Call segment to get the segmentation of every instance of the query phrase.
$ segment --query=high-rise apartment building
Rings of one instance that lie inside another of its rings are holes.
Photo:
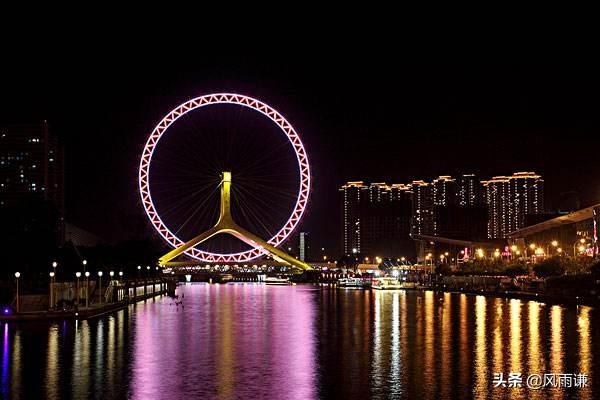
[[[412,233],[419,235],[429,235],[434,234],[434,207],[433,188],[432,184],[425,182],[421,180],[411,182],[412,200],[413,198],[412,207]]]
[[[435,206],[444,206],[453,205],[457,203],[457,193],[458,189],[456,180],[449,176],[439,176],[438,178],[434,179],[432,183],[433,191],[433,202]]]
[[[299,260],[305,262],[310,261],[310,243],[309,236],[308,232],[300,232],[299,237]]]
[[[374,183],[367,185],[363,181],[349,182],[341,187],[342,197],[342,245],[344,254],[385,255],[404,250],[400,242],[410,235],[431,235],[457,239],[476,240],[505,238],[509,233],[525,226],[527,217],[543,213],[544,209],[543,190],[543,178],[532,172],[518,172],[510,176],[496,176],[486,181],[480,181],[474,174],[465,174],[456,178],[446,175],[440,176],[431,182],[416,180],[407,185],[399,184]]]
[[[475,174],[462,174],[457,180],[457,187],[458,191],[457,196],[458,204],[463,207],[472,207],[484,205],[483,192],[483,187],[481,182]]]
[[[360,205],[362,200],[369,199],[368,188],[363,181],[357,181],[353,182],[348,182],[339,189],[341,193],[342,211],[342,248],[343,254],[359,253],[361,249]]]
[[[50,135],[46,121],[36,124],[26,124],[12,125],[0,128],[0,207],[12,207],[29,197],[35,197],[50,201],[60,213],[64,213],[64,155],[56,137]]]
[[[488,237],[492,239],[505,238],[509,233],[525,227],[526,215],[541,214],[544,210],[544,194],[542,177],[532,172],[518,172],[510,176],[497,176],[487,181],[482,182],[484,187],[486,201],[488,208]]]
[[[367,257],[390,257],[414,251],[412,242],[410,238],[412,206],[412,192],[409,186],[400,184],[388,185],[384,183],[374,183],[367,185],[360,181],[347,183],[340,188],[342,207],[342,249],[344,254],[349,255],[359,253]]]
[[[544,182],[541,176],[533,172],[517,172],[512,175],[509,180],[509,224],[508,222],[509,233],[525,227],[525,220],[527,215],[540,214],[544,212]]]
[[[369,200],[361,203],[361,254],[370,257],[390,257],[409,256],[413,251],[414,245],[410,237],[411,229],[412,201],[412,193],[406,185],[388,185],[380,183],[369,184]]]
[[[8,210],[28,202],[40,201],[53,207],[58,219],[56,229],[57,243],[62,244],[64,232],[64,154],[57,138],[49,133],[47,121],[33,124],[17,124],[0,127],[0,209]]]

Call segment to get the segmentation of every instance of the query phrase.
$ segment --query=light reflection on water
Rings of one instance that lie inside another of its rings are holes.
[[[231,284],[227,285],[184,285],[177,290],[185,295],[184,308],[175,306],[170,298],[159,297],[98,320],[44,324],[1,324],[0,398],[134,398],[204,398],[229,399],[240,398],[301,399],[324,398],[474,398],[478,399],[515,398],[574,398],[591,399],[600,386],[595,382],[600,326],[596,310],[588,307],[547,306],[541,303],[432,292],[333,290],[310,286],[276,287]],[[590,381],[588,388],[564,390],[554,389],[534,390],[491,387],[494,372],[521,372],[525,378],[529,373],[587,373]]]

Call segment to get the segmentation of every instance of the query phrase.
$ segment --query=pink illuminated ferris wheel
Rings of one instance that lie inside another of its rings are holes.
[[[227,93],[217,93],[197,97],[180,105],[167,114],[154,129],[146,142],[139,165],[139,189],[143,206],[150,221],[158,233],[174,249],[159,260],[160,265],[167,266],[180,256],[186,255],[199,262],[243,263],[265,255],[300,269],[311,268],[277,248],[287,239],[298,224],[306,208],[310,190],[310,170],[306,151],[296,130],[279,112],[259,100],[243,95]],[[231,238],[237,239],[237,244],[231,243]],[[222,235],[230,238],[219,239]]]

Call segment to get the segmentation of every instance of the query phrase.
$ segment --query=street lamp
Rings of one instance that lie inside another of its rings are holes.
[[[82,262],[83,268],[85,273],[86,270],[87,262],[87,261],[85,258]]]
[[[119,276],[122,277],[123,275],[123,271],[119,271]]]
[[[81,276],[81,272],[76,272],[77,283],[76,286],[76,293],[77,305],[79,305],[80,297],[79,280]]]
[[[14,277],[15,275],[16,281],[16,312],[18,313],[20,310],[20,305],[19,286],[19,279],[21,275],[20,272],[15,272]]]
[[[90,274],[89,271],[86,271],[84,275],[85,275],[86,285],[86,289],[85,294],[86,292],[85,301],[85,307],[88,308],[89,304],[89,278]]]
[[[55,304],[54,297],[54,283],[55,271],[54,273],[53,271],[49,273],[50,279],[49,301],[49,307],[50,309],[54,308],[54,302]]]
[[[98,271],[98,285],[100,289],[100,290],[98,293],[98,304],[102,304],[102,271]]]
[[[111,281],[114,276],[114,271],[111,270],[109,273],[109,274],[111,278]]]
[[[578,243],[580,244],[579,247],[578,246],[580,252],[584,252],[582,251],[586,249],[585,248],[583,245],[586,243],[586,239],[585,238],[581,238],[574,243],[573,248],[573,257],[576,257],[577,255],[576,250]],[[583,250],[580,249],[583,247]]]
[[[53,271],[54,275],[53,273],[52,278],[53,284],[55,283],[56,269],[58,265],[59,264],[55,261],[52,262]],[[53,302],[52,304],[53,308],[55,304]]]

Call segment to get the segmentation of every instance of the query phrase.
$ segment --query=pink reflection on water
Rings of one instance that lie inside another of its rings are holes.
[[[178,399],[188,397],[228,399],[239,398],[305,399],[316,398],[315,363],[314,303],[309,289],[295,286],[275,287],[253,284],[204,285],[195,284],[178,287],[178,294],[185,294],[184,308],[175,306],[170,298],[163,298],[156,302],[140,303],[132,314],[134,334],[133,366],[131,374],[130,397],[139,399],[154,398]]]

